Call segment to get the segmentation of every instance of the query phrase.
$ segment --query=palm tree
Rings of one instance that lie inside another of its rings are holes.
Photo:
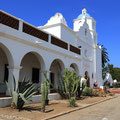
[[[105,76],[105,75],[107,71],[107,67],[104,67],[106,66],[104,65],[110,61],[108,55],[107,50],[108,49],[103,46],[103,45],[97,44],[101,46],[102,50],[102,69],[103,67],[102,72],[102,76],[104,80]]]
[[[106,63],[108,63],[110,61],[108,55],[107,49],[102,45],[101,44],[102,50],[102,67],[104,68]]]
[[[99,44],[97,44],[101,46],[102,50],[102,67],[104,68],[106,63],[108,63],[110,61],[108,56],[107,47],[106,49],[103,45]]]

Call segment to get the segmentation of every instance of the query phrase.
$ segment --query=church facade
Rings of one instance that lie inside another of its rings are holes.
[[[86,9],[83,9],[81,14],[74,21],[73,30],[69,28],[65,19],[61,13],[56,13],[55,16],[51,17],[45,25],[43,26],[36,27],[26,22],[7,13],[3,11],[0,11],[0,93],[6,93],[7,87],[6,89],[5,81],[8,81],[12,88],[12,75],[21,82],[24,76],[26,77],[26,81],[28,80],[33,83],[37,83],[35,84],[39,86],[44,79],[44,71],[47,71],[47,74],[54,86],[57,86],[61,77],[64,73],[65,68],[74,70],[79,75],[83,77],[89,78],[88,83],[87,81],[87,86],[93,87],[94,82],[98,81],[98,87],[103,85],[102,74],[101,50],[101,46],[98,46],[97,44],[96,21],[88,14]]]

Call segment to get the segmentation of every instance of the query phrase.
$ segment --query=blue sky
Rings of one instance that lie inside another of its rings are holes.
[[[1,0],[0,6],[0,10],[1,9],[9,13],[26,21],[36,26],[40,26],[44,25],[51,16],[58,12],[62,13],[66,20],[68,25],[72,30],[73,26],[73,19],[77,18],[78,15],[81,14],[81,10],[85,7],[88,11],[89,14],[96,20],[97,24],[98,41],[99,43],[104,45],[108,50],[107,50],[109,54],[111,64],[114,64],[115,67],[120,67],[120,20],[120,0]]]

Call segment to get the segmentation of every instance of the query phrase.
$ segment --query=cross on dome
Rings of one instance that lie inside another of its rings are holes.
[[[82,11],[82,13],[84,16],[87,12],[88,11],[84,8]]]
[[[59,13],[57,13],[58,17],[62,15]]]

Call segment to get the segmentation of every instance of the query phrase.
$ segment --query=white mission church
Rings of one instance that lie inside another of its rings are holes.
[[[83,77],[85,76],[89,76],[89,81],[87,82],[87,86],[93,87],[93,83],[96,81],[98,82],[98,86],[103,86],[102,73],[101,51],[101,47],[97,45],[96,21],[88,14],[86,9],[83,9],[81,14],[74,20],[73,30],[69,28],[65,19],[62,14],[56,12],[55,16],[51,17],[48,21],[44,26],[36,27],[26,22],[7,13],[1,10],[0,11],[0,93],[6,94],[7,89],[5,83],[6,79],[12,87],[12,76],[14,75],[17,80],[18,78],[20,83],[24,76],[26,76],[26,80],[28,80],[39,85],[44,79],[44,74],[43,76],[44,71],[48,71],[47,74],[50,78],[55,87],[56,86],[61,77],[60,76],[64,74],[65,67],[66,68],[75,70],[77,74]]]

